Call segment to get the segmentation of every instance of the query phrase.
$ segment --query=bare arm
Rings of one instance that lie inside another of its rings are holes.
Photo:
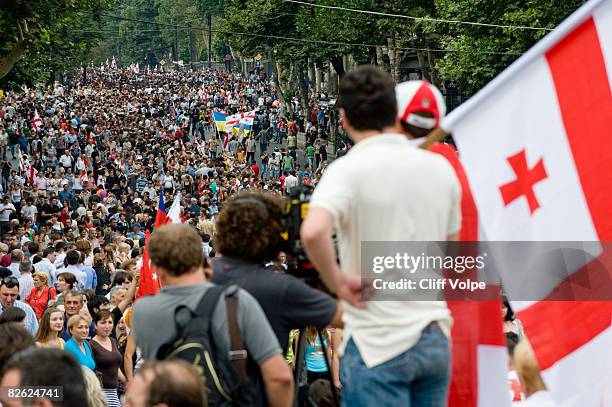
[[[342,301],[337,301],[337,309],[335,314],[333,318],[330,322],[329,325],[333,326],[335,328],[343,328],[344,324],[342,319],[343,311]]]
[[[125,351],[124,356],[124,363],[125,377],[129,383],[133,378],[133,368],[134,370],[133,361],[133,355],[136,350],[136,346],[135,339],[132,332],[128,337]]]
[[[126,308],[130,305],[135,295],[137,288],[139,284],[140,274],[141,273],[137,272],[132,280],[124,298],[117,306],[123,313]]]
[[[333,226],[333,219],[332,215],[328,210],[320,208],[310,208],[307,218],[304,221],[300,233],[301,239],[308,257],[319,272],[324,282],[330,289],[335,290],[341,279],[341,271],[336,262],[336,255],[332,240]]]
[[[281,354],[276,354],[268,359],[260,366],[266,389],[269,406],[274,407],[288,407],[292,406],[293,400],[293,380],[290,369]]]
[[[363,288],[360,276],[356,275],[343,274],[339,266],[336,262],[336,254],[332,239],[333,225],[333,219],[332,215],[328,210],[321,208],[311,208],[301,228],[300,235],[305,250],[308,257],[318,271],[324,283],[341,298],[345,300],[355,307],[365,307],[366,304],[362,295]]]
[[[342,342],[343,336],[343,329],[336,329],[333,334],[331,342],[332,352],[332,362],[331,362],[333,382],[337,389],[341,389],[340,374],[340,361],[339,352],[340,346]]]

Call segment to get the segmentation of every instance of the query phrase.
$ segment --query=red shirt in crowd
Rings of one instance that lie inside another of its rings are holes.
[[[260,171],[259,166],[257,164],[253,164],[251,167],[252,171],[254,175],[255,179],[259,179],[259,175]]]
[[[26,298],[26,302],[32,307],[38,319],[40,319],[43,313],[47,306],[49,300],[55,298],[57,294],[56,289],[45,285],[41,294],[38,294],[38,289],[34,288]]]

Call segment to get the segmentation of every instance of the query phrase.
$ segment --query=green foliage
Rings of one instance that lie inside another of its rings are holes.
[[[480,27],[452,24],[444,25],[440,24],[435,28],[440,37],[440,48],[456,50],[456,52],[446,52],[436,66],[444,78],[473,92],[483,86],[543,37],[548,31],[524,30],[509,28]],[[503,25],[515,25],[548,28],[554,28],[587,0],[492,0],[475,2],[468,0],[435,0],[437,17],[458,20],[492,23]],[[482,52],[504,52],[508,54],[486,54]]]
[[[25,83],[29,85],[39,82],[49,81],[53,73],[68,69],[73,69],[81,64],[91,48],[101,39],[101,33],[92,31],[100,30],[102,23],[95,13],[110,8],[115,3],[111,0],[47,0],[43,1],[16,0],[4,3],[0,10],[0,60],[4,62],[8,61],[10,52],[20,43],[25,44],[25,52],[14,59],[16,63],[11,65],[7,75],[0,79],[0,87],[14,87]]]
[[[0,10],[0,58],[8,54],[18,39],[17,21],[26,21],[32,29],[27,55],[1,83],[30,83],[48,79],[52,73],[71,69],[92,61],[98,64],[115,55],[120,65],[135,63],[154,65],[162,59],[168,59],[175,46],[177,58],[189,62],[190,28],[193,34],[196,59],[207,60],[207,15],[213,18],[212,46],[214,58],[220,61],[230,50],[236,56],[249,59],[259,52],[272,57],[282,68],[281,79],[291,82],[285,91],[295,96],[310,62],[324,64],[331,61],[336,68],[342,69],[342,57],[350,54],[357,63],[377,63],[391,71],[399,69],[399,63],[417,56],[422,73],[447,83],[451,82],[469,92],[479,89],[545,35],[548,31],[478,26],[373,15],[301,5],[280,0],[116,0],[49,0],[41,1],[14,0]],[[316,4],[382,12],[416,17],[553,28],[586,0],[317,0]]]

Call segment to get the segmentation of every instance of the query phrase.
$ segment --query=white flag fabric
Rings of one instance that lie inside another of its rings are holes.
[[[181,216],[181,205],[180,207],[181,194],[179,193],[178,192],[167,214],[167,218],[172,221],[169,223],[182,223]]]
[[[612,301],[600,300],[599,294],[611,291],[612,256],[600,242],[612,240],[612,150],[609,146],[612,132],[612,0],[592,0],[582,7],[470,100],[451,113],[441,124],[444,130],[453,134],[476,202],[482,233],[490,241],[569,241],[592,242],[588,251],[596,260],[585,259],[563,282],[541,279],[536,275],[528,275],[521,270],[500,268],[502,279],[527,284],[536,281],[538,295],[514,304],[536,353],[546,383],[558,407],[606,407],[612,398],[611,366],[612,354]],[[571,293],[578,278],[591,283],[590,292],[596,300],[550,301],[559,290]],[[510,286],[510,298],[517,292]]]

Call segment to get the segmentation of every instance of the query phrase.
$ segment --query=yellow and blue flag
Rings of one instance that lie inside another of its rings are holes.
[[[213,117],[217,130],[221,132],[227,132],[227,124],[226,122],[227,114],[224,113],[216,110],[213,110]]]

